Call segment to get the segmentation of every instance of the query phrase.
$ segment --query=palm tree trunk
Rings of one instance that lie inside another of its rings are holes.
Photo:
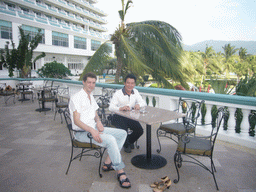
[[[117,69],[115,77],[115,83],[119,83],[119,79],[121,75],[122,64],[122,60],[120,56],[121,55],[117,56]]]

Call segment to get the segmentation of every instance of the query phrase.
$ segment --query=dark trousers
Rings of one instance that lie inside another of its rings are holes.
[[[127,131],[128,133],[128,129],[129,127],[131,131],[132,129],[132,133],[128,135],[124,145],[126,147],[130,144],[132,144],[139,139],[139,138],[143,133],[143,129],[141,125],[138,121],[132,120],[128,118],[118,115],[114,114],[112,117],[111,123],[117,128],[123,129]]]

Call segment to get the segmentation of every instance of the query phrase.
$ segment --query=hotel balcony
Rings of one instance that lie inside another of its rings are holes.
[[[68,175],[65,175],[70,156],[70,145],[69,134],[65,122],[61,123],[59,114],[58,113],[54,122],[54,110],[40,113],[34,110],[39,107],[37,99],[22,102],[18,100],[20,96],[16,94],[15,103],[14,105],[12,98],[8,100],[6,105],[2,96],[0,98],[0,127],[1,131],[0,140],[0,178],[1,176],[0,186],[3,191],[86,191],[95,192],[101,190],[103,185],[109,191],[123,191],[119,186],[114,172],[103,172],[103,177],[100,179],[97,173],[98,163],[98,159],[91,157],[83,157],[81,161],[77,160],[72,163]],[[142,95],[144,99],[149,98],[149,106],[152,106],[153,97],[156,102],[156,107],[171,110],[176,108],[179,97],[190,98],[205,100],[207,109],[206,120],[206,125],[200,125],[200,118],[196,131],[197,134],[204,135],[210,131],[211,116],[210,112],[213,105],[222,106],[228,106],[230,113],[230,117],[228,123],[228,130],[225,131],[221,128],[218,135],[213,157],[217,171],[216,176],[220,191],[236,192],[256,190],[255,184],[256,172],[256,138],[248,135],[249,129],[248,117],[251,110],[256,110],[256,98],[184,91],[153,88],[136,87]],[[160,154],[167,159],[167,165],[161,169],[151,170],[138,169],[131,164],[131,158],[135,155],[145,153],[146,149],[145,134],[138,141],[139,149],[135,149],[129,154],[121,151],[126,166],[125,170],[132,184],[132,191],[139,192],[153,190],[148,186],[159,178],[167,175],[172,180],[177,178],[173,158],[177,145],[176,143],[166,138],[162,138],[162,150]],[[171,191],[216,191],[215,185],[211,175],[206,171],[196,166],[183,163],[181,170],[181,177],[179,183],[171,185]],[[43,86],[47,80],[50,85],[53,81],[53,86],[68,87],[70,96],[82,88],[82,82],[69,80],[52,79],[34,79],[29,79],[35,87]],[[109,89],[119,89],[124,86],[114,84],[100,83],[105,79],[99,79],[94,92],[95,95],[101,95],[103,87]],[[235,133],[235,120],[234,115],[236,108],[241,108],[243,113],[243,119],[240,133]],[[20,81],[28,79],[10,78],[1,78],[0,85],[4,83],[14,88]],[[157,153],[158,145],[155,132],[159,125],[153,125],[152,132],[152,154]],[[47,107],[52,107],[52,104],[46,103]]]
[[[97,9],[97,14],[93,13],[87,9],[87,10],[77,7],[72,7],[68,5],[65,1],[58,0],[52,1],[45,1],[46,3],[48,2],[50,6],[49,6],[44,3],[37,3],[36,1],[32,0],[9,0],[9,2],[14,3],[14,4],[19,6],[24,7],[30,10],[30,15],[25,15],[21,12],[19,8],[16,8],[16,10],[14,10],[3,3],[0,4],[0,12],[10,15],[17,16],[27,19],[32,20],[34,20],[34,14],[36,14],[32,12],[39,12],[46,15],[51,15],[49,16],[60,18],[67,21],[72,22],[76,24],[87,26],[93,29],[98,30],[101,32],[105,32],[107,31],[105,27],[101,26],[101,24],[106,24],[107,22],[106,20],[101,17],[102,16],[106,16],[104,13]],[[80,17],[82,17],[86,19],[89,19],[97,23],[99,23],[99,25],[95,25],[89,24],[85,22]],[[75,14],[79,16],[79,17],[74,17],[73,14]],[[83,6],[84,6],[81,1],[79,1],[82,7]],[[93,10],[96,8],[94,8],[90,6]],[[70,14],[66,13],[69,12]],[[56,8],[58,7],[59,9]]]

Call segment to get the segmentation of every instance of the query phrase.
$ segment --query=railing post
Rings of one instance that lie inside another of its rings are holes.
[[[213,105],[211,104],[207,104],[206,102],[206,110],[207,108],[205,119],[205,124],[211,124],[212,118],[211,114],[211,110]]]
[[[228,123],[228,128],[227,132],[230,134],[233,134],[234,136],[235,132],[235,127],[236,123],[235,118],[235,114],[236,108],[232,107],[230,107],[228,108],[230,113]]]
[[[241,136],[246,137],[248,137],[249,133],[248,134],[249,130],[249,115],[251,110],[246,109],[242,109],[243,117],[241,125]]]

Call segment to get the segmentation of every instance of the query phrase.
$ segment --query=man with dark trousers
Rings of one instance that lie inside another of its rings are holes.
[[[109,110],[113,112],[114,111],[120,110],[121,111],[140,110],[141,107],[145,107],[146,103],[142,98],[137,89],[134,88],[136,84],[136,77],[132,74],[128,74],[125,79],[124,86],[123,88],[115,92],[115,93],[112,98],[110,103]],[[132,133],[128,135],[124,145],[124,151],[128,153],[132,152],[131,151],[134,147],[134,142],[138,140],[139,138],[143,133],[143,129],[141,125],[138,121],[133,120],[116,114],[114,114],[112,118],[112,124],[118,128],[125,129],[128,133],[128,129],[129,127],[132,132]]]

